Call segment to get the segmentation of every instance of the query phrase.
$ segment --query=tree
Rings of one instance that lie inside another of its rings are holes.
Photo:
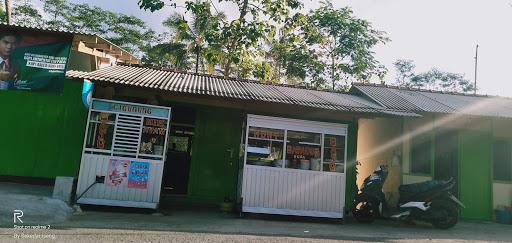
[[[211,31],[205,35],[205,39],[208,43],[208,45],[216,48],[215,54],[219,54],[216,58],[219,62],[218,67],[224,77],[229,77],[233,75],[240,77],[246,76],[248,70],[254,70],[254,68],[247,69],[248,65],[254,64],[259,62],[256,57],[260,55],[261,51],[259,46],[266,36],[270,35],[275,32],[275,24],[282,24],[284,19],[294,10],[301,8],[302,4],[297,0],[225,0],[234,4],[238,9],[238,15],[232,20],[228,22],[222,22],[219,24],[218,31]],[[139,4],[142,9],[147,9],[153,11],[163,8],[165,2],[158,0],[140,0]],[[199,11],[193,14],[204,15],[198,12],[209,10],[200,6],[203,4],[211,5],[211,1],[187,1],[185,5],[188,11]],[[175,4],[174,0],[169,3]]]
[[[6,17],[5,6],[1,4],[0,5],[0,22],[7,22]]]
[[[398,59],[400,60],[396,60],[393,64],[397,72],[396,82],[397,82],[399,86],[407,86],[407,84],[414,75],[415,64],[412,60],[404,59]]]
[[[252,77],[267,81],[292,83],[299,82],[308,82],[318,87],[327,86],[328,81],[333,89],[345,88],[350,80],[360,80],[367,81],[373,76],[377,76],[382,79],[387,69],[376,60],[372,51],[373,47],[380,43],[385,43],[389,40],[382,31],[375,30],[369,22],[355,17],[350,8],[334,9],[330,2],[323,2],[320,8],[313,10],[306,15],[300,13],[303,4],[298,0],[225,0],[238,8],[238,15],[232,20],[228,22],[220,22],[218,31],[211,31],[204,36],[209,46],[214,47],[218,63],[216,66],[225,78],[235,76],[241,78]],[[140,0],[139,4],[142,9],[153,11],[160,9],[167,3],[176,4],[175,0],[164,1],[158,0]],[[186,1],[186,11],[191,11],[201,4],[211,5],[211,1]]]
[[[179,70],[186,70],[190,68],[191,64],[189,61],[188,56],[189,53],[187,52],[186,45],[182,43],[170,42],[162,43],[147,47],[145,51],[144,57],[142,58],[142,62],[146,64],[150,64],[159,66],[164,67],[168,67],[173,68]]]
[[[312,30],[313,36],[308,37],[312,40],[313,48],[319,53],[318,55],[324,63],[327,69],[326,76],[330,80],[332,89],[336,89],[348,86],[348,80],[354,80],[367,81],[374,75],[381,77],[381,79],[387,70],[375,59],[372,48],[381,42],[383,44],[389,41],[384,32],[374,29],[368,21],[360,19],[354,16],[352,10],[347,7],[339,9],[334,9],[332,3],[328,1],[322,1],[320,8],[312,10],[308,16],[308,21]],[[341,84],[340,81],[346,81]]]
[[[86,4],[79,4],[71,3],[65,0],[41,0],[43,4],[43,9],[45,13],[44,17],[30,4],[28,0],[25,0],[24,4],[16,7],[14,17],[17,22],[27,25],[40,26],[71,31],[77,31],[100,35],[115,44],[137,55],[141,55],[142,50],[145,45],[154,39],[155,32],[147,28],[144,21],[136,17],[105,10],[99,7]]]
[[[46,26],[51,28],[54,29],[58,29],[65,25],[66,21],[66,19],[70,10],[70,6],[67,2],[66,0],[41,0],[43,3],[43,9],[46,14],[47,14],[48,18],[46,22]]]
[[[138,0],[138,3],[141,9],[148,10],[149,10],[152,12],[162,9],[165,5],[165,3],[161,0]],[[177,4],[173,3],[174,6],[177,6],[175,5]]]
[[[194,2],[189,8],[192,14],[191,20],[187,21],[183,15],[175,13],[168,17],[162,24],[169,29],[173,35],[174,39],[170,44],[177,43],[182,43],[185,45],[187,53],[190,53],[195,64],[195,72],[198,73],[200,65],[204,72],[205,68],[204,63],[207,62],[207,66],[217,65],[219,59],[213,56],[220,53],[212,38],[218,34],[220,23],[225,21],[226,15],[221,12],[213,14],[209,2]],[[189,58],[187,55],[185,58]]]
[[[403,87],[414,88],[422,88],[434,90],[465,93],[474,91],[474,85],[461,74],[442,71],[436,68],[433,68],[426,72],[416,74],[414,70],[415,66],[414,62],[411,60],[406,60],[400,59],[394,62],[394,65],[397,72],[396,84]]]
[[[5,22],[7,22],[8,24],[12,24],[12,0],[5,0],[5,18],[4,16]]]
[[[16,2],[13,9],[13,15],[12,15],[14,23],[23,23],[23,25],[34,26],[42,26],[42,22],[43,17],[42,16],[37,9],[33,6],[29,0],[23,0],[25,1]]]

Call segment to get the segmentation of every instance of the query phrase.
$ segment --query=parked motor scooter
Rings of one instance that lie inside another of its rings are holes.
[[[461,201],[451,194],[450,190],[455,185],[455,181],[452,177],[450,180],[435,180],[412,184],[404,185],[400,185],[399,190],[400,196],[397,208],[388,208],[383,190],[383,186],[388,174],[388,169],[386,165],[378,165],[373,174],[366,178],[358,194],[356,195],[352,212],[354,217],[361,223],[372,223],[377,217],[381,217],[404,220],[419,220],[431,223],[435,228],[446,229],[453,227],[458,221],[459,214],[458,207],[465,207]]]

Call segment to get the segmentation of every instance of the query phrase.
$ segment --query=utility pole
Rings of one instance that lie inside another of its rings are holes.
[[[476,47],[475,60],[475,66],[474,87],[474,93],[476,96],[477,86],[477,72],[478,56],[478,49],[479,45],[477,43]]]
[[[12,1],[10,0],[5,0],[5,7],[7,22],[10,25],[12,25]]]

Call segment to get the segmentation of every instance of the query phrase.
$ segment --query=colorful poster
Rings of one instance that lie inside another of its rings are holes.
[[[106,180],[106,184],[110,186],[116,186],[126,188],[128,184],[128,175],[130,164],[131,163],[127,160],[111,159],[110,160],[107,177]]]
[[[148,162],[131,161],[130,166],[130,168],[128,178],[128,188],[147,189],[150,167],[150,163]]]
[[[31,90],[57,92],[62,92],[64,81],[73,35],[69,34],[65,34],[45,33],[34,30],[30,31],[2,26],[0,33],[0,90]]]

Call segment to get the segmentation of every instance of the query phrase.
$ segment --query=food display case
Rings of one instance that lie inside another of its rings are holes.
[[[345,183],[347,125],[254,115],[248,115],[245,142],[245,160],[242,179],[242,211],[247,212],[292,215],[339,218],[343,218],[345,191]]]
[[[89,112],[77,188],[78,204],[89,204],[147,208],[157,208],[160,197],[160,191],[167,144],[167,137],[171,112],[171,108],[108,100],[93,99]]]

